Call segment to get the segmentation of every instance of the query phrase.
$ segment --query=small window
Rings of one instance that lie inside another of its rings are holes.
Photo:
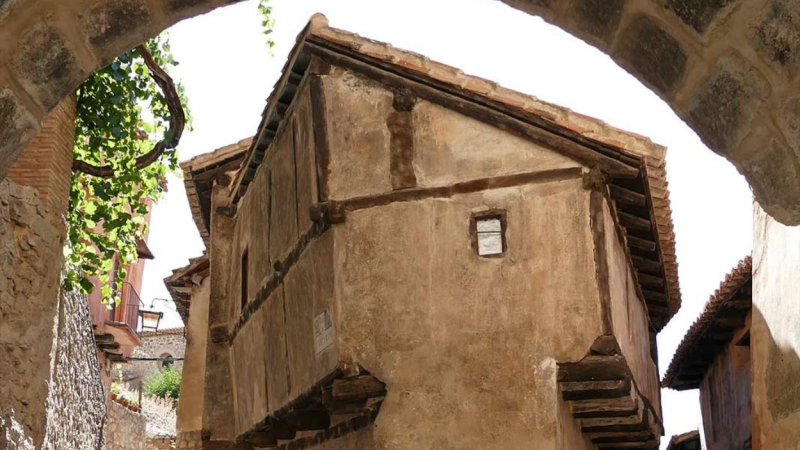
[[[174,364],[174,360],[171,354],[166,353],[168,354],[163,354],[161,357],[163,358],[162,363],[162,369],[167,369],[173,366]]]
[[[505,232],[505,215],[500,212],[494,212],[490,213],[483,213],[473,217],[473,226],[474,246],[479,256],[485,257],[502,255],[506,251]]]
[[[243,311],[248,301],[248,271],[249,267],[248,258],[248,251],[246,248],[242,255],[241,264],[241,301],[241,308]]]

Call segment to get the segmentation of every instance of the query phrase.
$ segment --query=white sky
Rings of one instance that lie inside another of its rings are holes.
[[[543,21],[491,0],[406,0],[400,3],[381,0],[273,0],[277,27],[273,36],[277,43],[274,58],[268,55],[255,0],[250,0],[178,24],[170,30],[173,53],[182,64],[171,73],[186,86],[196,131],[185,133],[179,149],[182,161],[255,134],[266,99],[299,32],[314,12],[326,13],[331,25],[419,53],[508,87],[598,118],[620,128],[642,134],[669,148],[667,164],[684,307],[659,336],[660,369],[665,371],[680,340],[724,275],[752,249],[751,193],[745,181],[728,162],[712,153],[665,103],[599,51]],[[170,298],[161,280],[204,249],[192,220],[181,179],[172,177],[168,195],[153,210],[149,244],[157,258],[146,265],[141,298],[147,303],[154,298]],[[700,420],[697,392],[678,393],[667,389],[662,392],[666,430],[664,449],[671,435],[699,428]],[[155,302],[166,314],[161,326],[181,326],[172,303]]]

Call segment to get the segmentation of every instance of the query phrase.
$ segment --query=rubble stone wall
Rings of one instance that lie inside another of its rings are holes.
[[[144,415],[130,410],[116,402],[111,400],[109,409],[106,430],[106,443],[105,450],[146,450],[146,430],[147,422]]]
[[[143,333],[140,337],[142,345],[134,350],[133,357],[159,358],[168,355],[174,358],[184,358],[186,344],[186,340],[183,333],[183,329],[175,329],[163,332],[149,333]],[[153,373],[162,369],[163,365],[163,361],[134,361],[125,366],[123,373],[124,378],[129,381],[131,387],[137,387],[142,383]],[[183,370],[183,360],[178,360],[173,362],[173,367],[178,370]]]

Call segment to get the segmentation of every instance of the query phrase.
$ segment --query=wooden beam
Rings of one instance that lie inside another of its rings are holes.
[[[333,399],[339,401],[344,401],[364,399],[382,396],[386,394],[385,384],[370,375],[363,375],[354,377],[335,380],[332,385],[331,394]]]
[[[270,431],[254,431],[249,434],[246,439],[248,443],[255,447],[260,448],[268,448],[277,447],[278,444],[277,439],[274,434]]]
[[[627,242],[630,247],[651,252],[656,250],[656,244],[655,242],[630,235],[627,235]]]
[[[648,303],[652,302],[656,303],[660,303],[664,305],[668,306],[668,298],[666,294],[662,292],[654,291],[652,290],[642,289],[642,293]]]
[[[96,345],[107,344],[113,343],[115,340],[114,336],[111,334],[104,334],[100,335],[96,335],[94,336],[95,342]]]
[[[580,400],[607,398],[616,398],[630,395],[631,385],[630,379],[605,381],[560,382],[559,385],[561,389],[563,399],[567,401]]]
[[[622,187],[614,184],[609,184],[609,189],[612,197],[617,203],[639,207],[646,207],[646,197],[642,194]]]
[[[557,378],[559,382],[572,382],[602,380],[622,380],[629,376],[627,365],[624,358],[620,355],[602,356],[591,355],[576,363],[563,363],[558,365],[558,369]]]
[[[620,211],[618,211],[617,215],[619,219],[621,225],[626,228],[641,230],[646,231],[650,231],[653,229],[652,224],[650,220],[636,215]]]
[[[306,431],[323,430],[329,428],[330,424],[330,412],[324,409],[315,409],[311,410],[294,410],[286,419],[286,421],[294,426],[299,431]]]
[[[639,283],[643,286],[661,288],[664,286],[664,280],[662,277],[650,275],[642,272],[637,272],[637,276]]]
[[[592,399],[576,401],[571,402],[572,415],[576,418],[620,417],[635,415],[638,411],[638,404],[634,401],[632,397],[623,397],[615,399]]]
[[[656,273],[660,273],[662,268],[660,261],[651,259],[636,255],[631,255],[631,259],[633,264],[637,270],[647,272]]]

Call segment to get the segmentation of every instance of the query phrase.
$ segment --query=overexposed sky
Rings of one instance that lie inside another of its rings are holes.
[[[494,0],[406,0],[400,3],[383,0],[272,0],[277,22],[273,37],[278,44],[273,58],[268,54],[255,1],[250,0],[178,24],[170,30],[173,53],[181,65],[171,73],[185,85],[196,130],[184,134],[179,149],[182,161],[255,134],[262,110],[297,35],[314,12],[324,12],[333,27],[341,28],[413,51],[508,87],[598,118],[620,128],[644,135],[669,148],[667,162],[684,307],[659,336],[660,369],[665,371],[681,339],[725,274],[752,249],[751,193],[745,181],[728,162],[712,153],[665,103],[598,50],[535,17],[522,13]],[[181,179],[171,177],[168,195],[153,210],[149,244],[157,259],[147,262],[141,296],[145,304],[156,298],[170,298],[161,280],[192,257],[200,255],[204,248],[191,218]],[[697,392],[662,391],[666,431],[663,448],[671,435],[699,428],[700,418]],[[173,304],[155,303],[167,313],[162,326],[181,326]]]

